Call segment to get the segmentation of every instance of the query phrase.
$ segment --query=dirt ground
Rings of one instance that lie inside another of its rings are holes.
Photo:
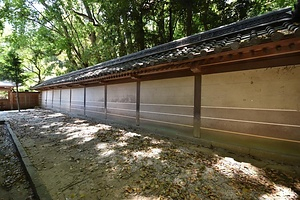
[[[0,200],[34,200],[33,193],[27,180],[19,159],[17,155],[14,147],[12,141],[3,125],[0,125]]]
[[[280,164],[272,161],[258,160],[245,155],[239,155],[213,149],[205,148],[199,145],[150,133],[123,127],[112,126],[77,118],[72,118],[65,115],[47,110],[36,109],[19,112],[8,112],[1,116],[10,122],[12,129],[17,135],[53,199],[65,200],[78,199],[142,199],[146,200],[155,199],[300,199],[300,169],[299,163],[292,166]]]

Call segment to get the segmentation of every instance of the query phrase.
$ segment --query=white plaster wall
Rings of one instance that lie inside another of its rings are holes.
[[[61,94],[61,110],[65,112],[69,112],[70,110],[70,89],[62,89]]]
[[[185,77],[183,78],[178,78],[166,79],[150,81],[145,81],[141,83],[141,102],[144,104],[160,104],[183,105],[193,105],[193,93],[194,77]]]
[[[231,131],[248,134],[294,140],[300,140],[300,66],[291,66],[289,67],[283,67],[245,71],[216,74],[203,76],[202,101],[202,127]]]
[[[46,95],[47,91],[42,91],[41,94],[41,106],[42,108],[46,108]]]
[[[58,89],[56,90],[54,90],[53,93],[54,97],[53,95],[53,108],[58,109],[60,109],[60,97],[61,99],[60,94],[60,90]]]
[[[47,92],[46,90],[47,94],[46,98],[47,97],[46,107],[48,108],[52,108],[53,106],[52,98],[53,94],[52,90],[47,90]]]
[[[149,121],[156,121],[163,124],[173,124],[181,126],[191,126],[193,121],[193,111],[194,89],[194,77],[185,77],[183,78],[164,79],[162,80],[146,81],[141,83],[141,116],[142,120]]]
[[[203,105],[208,106],[238,107],[269,109],[283,109],[300,110],[300,66],[292,66],[288,67],[283,67],[253,70],[207,75],[203,76],[203,92],[202,99]]]
[[[75,89],[71,89],[71,110],[73,113],[83,115],[84,113],[84,88],[73,88]]]
[[[107,111],[108,115],[124,117],[131,118],[135,118],[136,114],[136,110],[135,112],[136,106],[136,83],[126,83],[124,84],[108,85],[107,88]]]
[[[103,118],[104,116],[105,111],[104,108],[104,86],[98,86],[96,87],[87,87],[86,90],[86,115],[90,117],[99,118]]]

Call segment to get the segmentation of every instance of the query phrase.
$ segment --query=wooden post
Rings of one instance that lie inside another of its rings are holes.
[[[72,100],[71,102],[72,98],[72,89],[70,87],[70,93],[69,106],[69,110],[71,114],[71,109],[72,105],[71,107]]]
[[[48,103],[48,90],[46,90],[46,94],[45,105],[46,109],[48,105],[47,101]]]
[[[52,109],[54,106],[54,88],[52,91]]]
[[[9,92],[9,98],[11,110],[13,110],[13,93],[11,89]]]
[[[140,91],[141,81],[139,80],[137,81],[136,96],[136,125],[139,126],[140,124]]]
[[[201,97],[202,79],[202,75],[199,73],[194,76],[195,80],[194,81],[194,117],[193,126],[194,128],[193,133],[194,137],[201,137],[201,129],[200,131],[201,123]]]
[[[84,87],[84,116],[86,116],[86,87]]]
[[[103,86],[105,87],[104,90],[104,103],[105,115],[105,119],[107,119],[107,85]]]
[[[62,99],[62,89],[60,89],[60,110],[61,112]]]
[[[24,94],[23,92],[24,98],[24,102],[25,106],[24,104],[24,109],[27,109],[28,107],[28,99],[27,98],[28,94],[26,91]],[[22,106],[21,105],[21,107],[22,107]]]
[[[38,106],[42,108],[42,91],[40,91],[38,95]]]

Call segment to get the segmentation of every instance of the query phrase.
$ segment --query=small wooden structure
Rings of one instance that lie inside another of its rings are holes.
[[[2,81],[1,83],[0,81],[0,93],[1,91],[0,100],[0,111],[7,110],[12,110],[17,109],[17,107],[16,92],[12,91],[15,86],[15,84],[11,82],[6,81]],[[19,92],[20,104],[20,109],[24,109],[33,108],[37,106],[39,106],[39,92]]]
[[[30,92],[24,91],[26,92],[19,92],[20,108],[21,109],[26,109],[38,107],[40,104],[40,93],[38,92]],[[16,98],[17,98],[16,92],[12,92],[11,94],[12,104],[12,110],[17,109],[17,102]]]
[[[4,81],[0,81],[0,93],[1,91],[0,100],[0,110],[8,110],[12,109],[13,105],[11,97],[12,97],[11,95],[12,91],[15,86],[12,82]]]
[[[253,155],[275,155],[276,159],[291,158],[300,160],[300,31],[299,24],[293,20],[292,9],[286,8],[208,31],[119,58],[48,80],[36,86],[35,89],[42,91],[42,107],[103,120],[115,121],[143,127],[162,132],[166,131],[197,138],[213,146],[218,146],[241,151]]]

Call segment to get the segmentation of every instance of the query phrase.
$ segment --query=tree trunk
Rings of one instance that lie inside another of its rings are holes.
[[[192,34],[192,3],[190,0],[187,4],[187,8],[186,6],[187,10],[185,11],[187,11],[186,26],[186,35],[189,36]]]
[[[163,7],[160,13],[159,12],[158,27],[158,32],[159,40],[158,38],[159,44],[167,43],[166,42],[165,37],[166,39],[165,33],[165,29],[164,14],[164,9]]]
[[[172,1],[170,1],[169,10],[169,42],[172,41],[173,41],[173,18],[172,13],[173,15],[172,8]]]
[[[96,32],[94,31],[92,31],[89,36],[90,42],[91,40],[91,45],[94,46],[96,45],[96,41],[97,37],[96,36]]]
[[[37,65],[37,61],[35,64],[35,68],[37,69],[36,75],[37,73],[38,79],[38,84],[39,84],[43,81],[42,76],[41,70],[38,64]]]
[[[122,26],[121,20],[122,19],[118,18],[117,26],[118,42],[120,44],[119,49],[119,56],[123,56],[127,54],[126,53],[125,41],[122,29],[121,25]]]
[[[208,0],[208,1],[206,0],[205,2],[203,14],[202,13],[203,19],[203,25],[205,30],[203,31],[207,31],[209,29],[208,24],[208,17],[206,13],[208,13],[209,7],[209,5],[210,1]]]
[[[131,27],[129,26],[127,14],[125,14],[127,13],[123,14],[124,24],[125,29],[125,33],[126,47],[127,47],[126,52],[129,53],[133,53],[134,51],[132,40],[132,36]]]
[[[145,34],[144,30],[143,15],[143,14],[141,10],[139,17],[138,15],[137,28],[137,33],[136,37],[138,45],[138,50],[140,51],[145,49]]]

